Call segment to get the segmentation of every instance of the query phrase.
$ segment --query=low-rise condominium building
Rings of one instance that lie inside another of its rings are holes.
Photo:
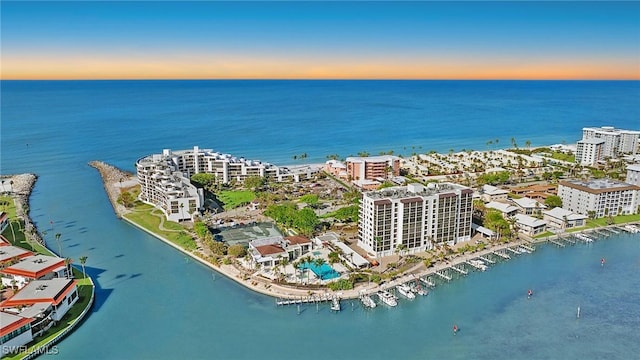
[[[558,195],[561,199],[563,208],[573,212],[598,218],[609,216],[635,214],[639,211],[638,207],[640,204],[640,186],[609,179],[594,179],[587,181],[560,181],[558,188]]]

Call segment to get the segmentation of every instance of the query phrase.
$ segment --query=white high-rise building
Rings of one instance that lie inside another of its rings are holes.
[[[589,138],[577,142],[576,154],[575,161],[582,166],[589,166],[594,165],[598,161],[604,159],[603,152],[604,152],[605,140],[596,138]]]
[[[434,244],[446,242],[450,245],[471,239],[472,206],[472,190],[460,185],[447,183],[423,185],[414,183],[406,186],[392,187],[377,191],[365,192],[360,203],[358,237],[358,245],[373,256],[378,257],[391,255],[397,253],[400,245],[404,245],[404,250],[410,253],[431,249]]]
[[[598,128],[594,127],[587,127],[583,128],[583,135],[582,140],[593,139],[603,139],[605,142],[602,155],[604,157],[616,158],[620,154],[630,153],[635,155],[638,150],[638,147],[640,135],[640,131],[618,129],[608,126]]]

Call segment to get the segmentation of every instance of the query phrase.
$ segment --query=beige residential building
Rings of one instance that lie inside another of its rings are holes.
[[[358,233],[358,245],[374,257],[388,256],[398,252],[404,247],[405,252],[412,253],[431,249],[434,245],[444,243],[451,245],[471,239],[472,206],[472,190],[463,186],[449,183],[424,185],[415,183],[404,186],[392,187],[377,191],[365,192],[360,203]]]

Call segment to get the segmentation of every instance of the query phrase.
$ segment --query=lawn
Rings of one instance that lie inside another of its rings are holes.
[[[222,203],[225,210],[229,210],[249,203],[255,199],[256,197],[255,193],[251,191],[221,191],[215,194],[217,199]]]
[[[154,234],[156,234],[167,239],[177,245],[186,250],[193,250],[197,247],[195,242],[182,225],[174,222],[165,220],[163,224],[164,229],[160,229],[161,217],[164,217],[161,211],[157,210],[152,206],[147,204],[140,204],[135,207],[133,212],[124,215],[124,217]]]

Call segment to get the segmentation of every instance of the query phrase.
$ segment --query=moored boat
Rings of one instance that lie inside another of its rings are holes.
[[[396,298],[392,294],[387,291],[383,290],[382,290],[377,293],[377,294],[380,300],[387,305],[393,307],[397,306],[397,302]]]
[[[400,294],[401,294],[407,298],[410,299],[414,299],[415,297],[415,295],[408,285],[404,284],[399,284],[401,285],[397,285],[396,288]]]

